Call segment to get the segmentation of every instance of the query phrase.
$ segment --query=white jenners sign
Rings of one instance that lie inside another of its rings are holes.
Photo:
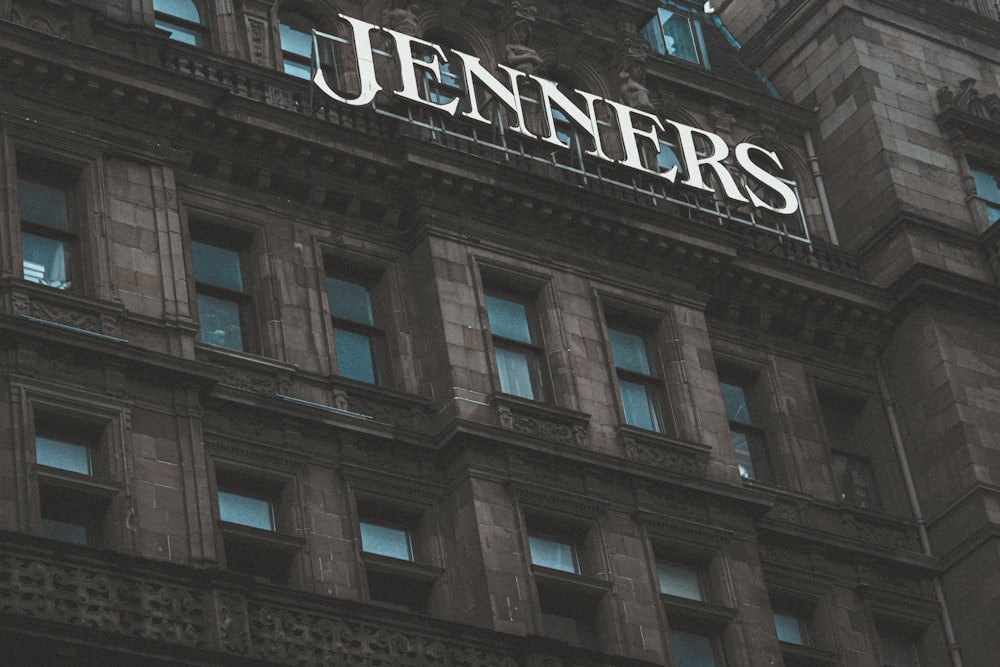
[[[565,149],[570,147],[564,131],[557,131],[557,123],[568,123],[589,138],[588,156],[633,169],[689,188],[714,193],[713,180],[730,200],[781,214],[794,214],[800,206],[793,187],[774,174],[783,168],[776,153],[751,143],[742,143],[731,149],[718,135],[579,90],[572,97],[563,92],[555,82],[498,64],[498,76],[483,66],[479,58],[452,49],[450,62],[440,45],[340,14],[349,27],[358,82],[353,91],[336,90],[322,67],[314,63],[313,83],[329,98],[350,106],[369,106],[383,88],[375,73],[388,64],[376,64],[376,56],[388,62],[385,52],[393,52],[396,69],[382,78],[392,77],[398,89],[390,94],[444,113],[488,125],[494,122],[483,114],[485,92],[505,108],[506,130]],[[682,169],[658,170],[655,159],[648,167],[644,154],[657,154],[662,138],[677,146]],[[446,63],[450,74],[460,70],[461,82],[453,96],[428,94],[428,82],[442,86],[442,67]],[[539,100],[544,134],[533,133],[526,122],[525,99]],[[387,34],[393,44],[386,50],[373,48],[372,33]],[[314,32],[317,47],[321,39],[342,45],[343,38]],[[609,134],[606,123],[598,122],[601,115],[613,117],[615,130]],[[746,178],[737,179],[726,164],[731,162]],[[332,63],[338,72],[344,72],[344,63]],[[347,50],[330,48],[324,54]],[[624,155],[615,159],[609,153]],[[614,149],[609,142],[619,143]]]

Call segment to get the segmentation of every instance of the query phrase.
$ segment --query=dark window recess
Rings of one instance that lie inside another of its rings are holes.
[[[384,333],[378,324],[376,303],[373,297],[372,283],[327,276],[326,285],[333,327],[333,336],[339,376],[374,384],[383,384],[383,363]]]
[[[160,29],[170,32],[170,39],[200,47],[205,46],[207,32],[199,4],[192,0],[154,0],[155,26]]]
[[[73,209],[75,174],[65,167],[32,158],[19,158],[18,163],[18,202],[21,224],[22,267],[24,279],[38,284],[65,290],[71,289],[78,280],[80,240]]]
[[[676,665],[686,667],[715,667],[720,664],[717,657],[716,639],[712,636],[681,630],[671,629],[671,641]]]
[[[867,509],[881,510],[881,503],[871,461],[866,454],[869,448],[863,424],[864,401],[851,398],[827,391],[820,391],[818,395],[823,424],[829,446],[837,495],[842,502]]]
[[[740,474],[745,479],[770,482],[772,478],[764,432],[752,414],[753,402],[753,382],[740,378],[721,376],[720,386],[730,427],[731,434]]]
[[[231,239],[211,237],[192,240],[191,246],[201,339],[204,343],[239,351],[252,351],[252,301],[245,288],[240,245]]]
[[[661,562],[656,564],[660,593],[697,601],[705,601],[705,595],[702,572],[694,566],[672,562]]]
[[[539,585],[540,606],[543,635],[575,646],[592,650],[600,650],[596,622],[597,608],[596,600],[579,595],[556,586]]]
[[[513,295],[488,292],[486,296],[486,304],[501,392],[533,400],[546,400],[543,382],[544,353],[532,304],[525,299]]]

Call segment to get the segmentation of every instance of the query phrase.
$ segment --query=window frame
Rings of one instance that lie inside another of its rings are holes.
[[[1000,221],[1000,168],[985,164],[982,160],[971,158],[969,162],[969,174],[972,179],[975,191],[972,196],[982,203],[985,209],[987,229]],[[997,192],[997,199],[990,199],[982,191],[980,180],[993,179]]]
[[[701,22],[696,17],[694,9],[678,3],[667,1],[664,6],[659,7],[650,19],[639,28],[639,34],[650,47],[650,52],[652,56],[697,66],[707,70],[711,68]],[[687,24],[690,36],[692,48],[697,59],[694,60],[668,51],[667,36],[663,29],[664,17],[664,13],[683,18]]]
[[[79,209],[81,196],[79,191],[83,177],[80,169],[27,151],[18,151],[15,162],[17,174],[15,178],[17,214],[19,222],[21,276],[23,280],[41,286],[68,292],[82,292],[85,284],[82,263],[82,239]],[[54,285],[47,281],[31,280],[25,272],[25,235],[59,243],[67,257],[63,261],[62,268],[66,278],[61,285]],[[22,182],[26,182],[61,191],[65,194],[66,230],[45,223],[26,219],[22,199],[25,189]]]
[[[493,365],[498,390],[501,394],[543,403],[550,402],[550,384],[548,380],[548,368],[546,351],[537,310],[537,300],[523,291],[494,287],[489,283],[484,288],[483,308],[490,340]],[[522,306],[525,313],[524,323],[529,335],[529,343],[495,333],[489,313],[489,299],[497,299]],[[527,396],[505,391],[498,349],[524,355],[527,364],[526,368],[532,396]]]
[[[657,343],[659,336],[658,327],[645,325],[634,318],[621,313],[605,312],[605,328],[608,352],[621,412],[620,417],[623,424],[662,435],[671,433],[674,425],[666,418],[669,414],[664,370],[662,364],[662,358]],[[616,358],[613,331],[638,338],[642,341],[644,361],[650,372],[648,374],[618,365]],[[639,386],[643,388],[652,428],[641,425],[629,419],[629,412],[622,387],[623,382]]]
[[[775,484],[775,472],[768,443],[766,428],[760,422],[760,418],[751,415],[759,413],[760,401],[757,395],[760,380],[757,374],[727,367],[719,369],[718,378],[734,450],[742,479],[754,482],[769,484]],[[741,390],[747,412],[747,422],[734,419],[725,400],[725,392],[721,385],[730,386]],[[746,455],[749,459],[752,470],[746,474],[741,461],[741,449],[737,445],[737,436],[744,436],[746,444]]]
[[[191,260],[191,282],[194,293],[194,303],[198,318],[199,331],[198,340],[201,344],[234,352],[255,354],[259,352],[259,341],[256,326],[256,315],[253,296],[247,283],[252,281],[246,257],[247,249],[251,247],[251,240],[241,232],[195,221],[191,226],[189,249]],[[204,333],[205,324],[198,297],[203,295],[210,298],[235,304],[237,308],[241,336],[239,348],[213,343],[205,340]],[[198,281],[194,248],[194,243],[237,254],[240,273],[241,291]]]
[[[284,74],[308,81],[312,78],[314,64],[313,55],[313,44],[314,40],[312,30],[316,28],[317,23],[313,17],[300,11],[296,6],[289,9],[283,9],[277,14],[278,31],[278,45],[281,57],[281,69]],[[285,30],[308,36],[310,41],[310,52],[305,54],[285,49]],[[296,21],[300,20],[302,25],[311,26],[308,30],[301,30],[286,22],[286,18],[292,16]],[[301,75],[290,70],[289,63],[293,65],[292,70],[296,66],[308,71],[309,75]]]
[[[196,0],[190,0],[192,5],[199,16],[199,20],[197,23],[185,18],[156,9],[157,0],[152,0],[154,16],[154,26],[158,29],[171,32],[169,39],[198,48],[204,48],[208,46],[209,33],[206,14],[207,9],[203,2]],[[180,30],[184,34],[188,34],[193,37],[194,43],[174,37],[172,31]]]
[[[327,311],[331,328],[331,338],[336,376],[376,386],[386,386],[390,384],[388,374],[388,343],[382,308],[382,277],[378,271],[334,258],[324,258],[323,262],[326,269],[324,276],[324,288]],[[338,330],[367,338],[371,359],[373,381],[342,374],[340,355],[336,341]],[[368,298],[368,305],[371,311],[372,323],[370,324],[336,315],[330,280],[340,281],[364,290]],[[337,264],[336,270],[330,267]]]

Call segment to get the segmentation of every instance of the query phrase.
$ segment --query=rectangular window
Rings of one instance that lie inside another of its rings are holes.
[[[775,611],[773,615],[777,638],[782,642],[803,646],[811,646],[807,625],[804,619],[800,615],[784,612]]]
[[[714,642],[712,637],[679,630],[671,630],[671,639],[674,655],[675,665],[689,667],[713,667],[717,666]]]
[[[720,375],[720,385],[740,473],[743,478],[760,481],[770,481],[770,465],[768,460],[764,433],[751,416],[752,383],[742,378],[736,378]]]
[[[626,423],[644,429],[659,432],[665,431],[662,416],[662,380],[658,377],[656,359],[648,337],[640,333],[609,325],[608,334]]]
[[[975,184],[977,195],[985,202],[986,206],[989,226],[1000,221],[1000,170],[977,166],[972,166],[971,171]]]
[[[657,564],[657,570],[660,592],[665,594],[697,601],[705,601],[704,592],[702,582],[701,572],[695,568],[684,564],[662,562]]]
[[[325,280],[333,327],[333,335],[339,376],[374,384],[382,384],[382,364],[381,359],[384,333],[376,324],[376,311],[374,307],[371,288],[365,283],[329,276]]]
[[[21,224],[21,234],[23,277],[27,281],[64,290],[71,289],[78,276],[77,257],[79,250],[79,238],[72,210],[74,176],[67,168],[31,158],[19,158],[18,163],[18,202]]]
[[[526,300],[507,294],[487,293],[486,304],[501,392],[536,401],[545,399],[542,379],[544,364],[544,350],[539,342],[540,338],[532,306]]]
[[[875,485],[871,462],[865,458],[842,452],[833,451],[832,455],[833,471],[839,498],[845,503],[868,509],[878,510],[880,506],[877,486]]]
[[[245,289],[241,252],[237,245],[220,238],[192,240],[191,245],[201,340],[205,343],[238,351],[249,351],[252,328],[249,324],[250,320],[251,300]]]
[[[576,545],[570,542],[537,535],[528,535],[529,546],[531,561],[534,565],[576,574],[580,573]]]
[[[917,641],[908,635],[879,629],[878,635],[883,667],[920,667],[919,653]]]
[[[656,15],[642,28],[641,34],[650,46],[654,54],[673,57],[708,67],[704,42],[700,24],[689,13],[673,9],[659,8]]]
[[[411,539],[409,530],[400,527],[365,521],[360,521],[360,529],[362,550],[366,552],[407,561],[413,561],[413,553]]]
[[[831,449],[831,457],[837,496],[842,502],[872,510],[882,509],[871,460],[866,456],[868,446],[861,418],[865,407],[864,401],[822,388],[818,390],[819,405],[827,441]]]
[[[219,490],[218,495],[219,511],[221,520],[227,522],[267,531],[275,531],[273,504],[271,500],[229,491]]]

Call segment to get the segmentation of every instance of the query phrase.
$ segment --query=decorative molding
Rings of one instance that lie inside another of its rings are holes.
[[[623,445],[626,458],[631,461],[694,477],[706,477],[711,448],[693,443],[688,443],[652,433],[643,432],[637,429],[621,426],[615,435]]]
[[[948,86],[941,87],[937,92],[937,98],[943,112],[949,110],[972,116],[976,118],[994,123],[1000,128],[1000,96],[994,93],[982,97],[976,86],[976,78],[966,78],[960,82],[958,90],[954,91]]]
[[[498,422],[503,429],[517,434],[574,447],[585,447],[588,442],[588,429],[589,415],[555,409],[546,406],[534,405],[504,396],[494,396],[493,403],[497,411]]]

